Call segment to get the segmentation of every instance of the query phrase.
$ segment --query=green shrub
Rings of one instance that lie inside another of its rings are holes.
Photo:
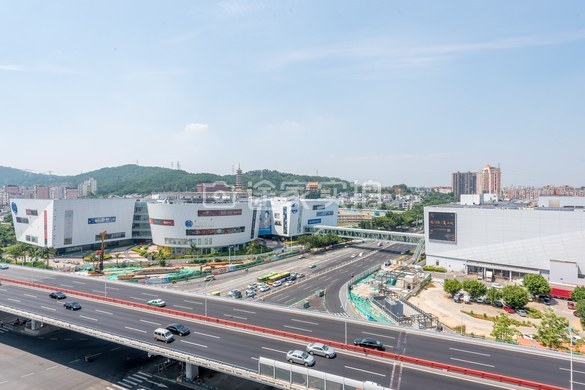
[[[429,265],[423,267],[423,270],[431,272],[437,272],[446,273],[447,271],[445,268],[431,265]]]

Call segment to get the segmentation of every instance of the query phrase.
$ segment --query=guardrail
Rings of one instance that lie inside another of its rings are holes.
[[[127,306],[145,309],[198,320],[205,322],[223,325],[236,328],[307,342],[323,342],[335,348],[362,353],[369,355],[392,359],[425,367],[452,372],[519,386],[542,390],[561,390],[565,388],[523,379],[442,363],[412,357],[389,352],[374,350],[352,345],[288,332],[235,322],[228,320],[164,308],[155,307],[145,304],[126,301],[120,299],[103,297],[98,295],[67,289],[58,289],[66,293],[82,297],[115,303]],[[38,283],[29,282],[0,277],[0,281],[49,290],[55,290],[54,287]],[[67,322],[65,328],[71,328]]]

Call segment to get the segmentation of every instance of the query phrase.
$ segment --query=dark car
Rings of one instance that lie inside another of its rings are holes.
[[[170,331],[171,333],[182,336],[185,336],[190,334],[190,330],[186,327],[183,325],[179,323],[174,323],[167,326],[166,329]]]
[[[72,301],[64,304],[64,307],[69,310],[75,310],[73,311],[79,310],[82,308],[80,304],[76,302]]]
[[[500,308],[501,308],[505,305],[500,301],[496,301],[495,303],[494,301],[494,305]]]
[[[62,292],[58,291],[56,291],[49,294],[50,298],[59,300],[64,299],[66,299],[66,295]]]
[[[362,338],[354,340],[354,345],[366,348],[375,349],[382,351],[384,350],[384,348],[383,344],[379,341],[375,339],[371,338]]]

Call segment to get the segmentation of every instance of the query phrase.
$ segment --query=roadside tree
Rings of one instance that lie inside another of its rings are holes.
[[[455,279],[445,279],[443,284],[443,288],[445,292],[453,296],[458,292],[461,290],[462,286],[463,286],[461,282]]]
[[[491,335],[498,341],[509,342],[513,342],[516,340],[516,336],[521,333],[516,329],[511,327],[514,322],[507,313],[502,313],[494,319],[493,331],[492,329]]]
[[[578,301],[585,300],[585,287],[581,286],[582,287],[576,287],[571,293],[571,299],[574,301]]]
[[[484,283],[481,282],[476,280],[467,280],[463,282],[463,289],[468,292],[471,298],[475,299],[482,296],[486,294],[487,290],[487,288]]]
[[[528,292],[534,296],[544,295],[548,295],[551,290],[550,286],[547,280],[542,275],[538,274],[526,274],[523,279],[523,283],[524,287],[528,290]]]
[[[567,330],[569,323],[566,318],[555,315],[551,309],[546,309],[543,315],[540,326],[537,327],[537,340],[541,342],[545,346],[549,348],[558,348],[561,344],[569,341]]]
[[[492,287],[487,290],[487,299],[493,304],[498,301],[502,299],[502,291],[494,287]]]
[[[528,303],[529,299],[528,293],[524,287],[513,285],[508,285],[502,289],[502,297],[506,304],[514,308],[519,308],[524,307]]]
[[[576,310],[575,310],[579,318],[580,318],[581,324],[585,326],[585,300],[580,300],[576,302]]]

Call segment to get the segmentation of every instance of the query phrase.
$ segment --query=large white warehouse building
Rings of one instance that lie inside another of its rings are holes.
[[[459,271],[483,273],[488,270],[512,279],[528,273],[541,273],[552,282],[578,285],[585,284],[585,279],[580,278],[585,269],[585,210],[577,208],[509,208],[493,205],[475,206],[445,205],[443,206],[425,207],[425,232],[426,264],[444,267],[449,271]]]

